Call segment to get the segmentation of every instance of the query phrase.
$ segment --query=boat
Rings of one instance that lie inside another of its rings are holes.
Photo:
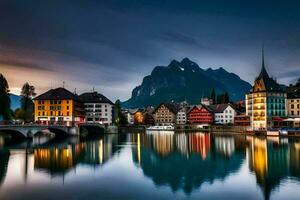
[[[158,132],[156,133],[174,132],[174,130],[175,130],[173,126],[169,125],[167,126],[151,126],[146,129],[147,134],[148,133],[152,133],[156,132],[154,133]]]

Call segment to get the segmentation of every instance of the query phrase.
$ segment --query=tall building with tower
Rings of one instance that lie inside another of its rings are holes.
[[[264,58],[264,50],[262,50],[262,65],[260,73],[256,79],[255,78],[254,84],[252,88],[248,94],[246,94],[246,113],[250,118],[251,122],[251,126],[253,130],[267,130],[273,126],[273,120],[277,118],[285,117],[287,113],[286,112],[286,91],[285,87],[277,83],[277,81],[270,77],[267,72],[265,65]]]

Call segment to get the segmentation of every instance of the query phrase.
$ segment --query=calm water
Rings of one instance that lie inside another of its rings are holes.
[[[77,138],[70,138],[63,141],[55,141],[37,137],[32,143],[27,142],[12,146],[5,146],[0,138],[0,199],[122,199],[251,199],[300,199],[300,140],[284,139],[263,139],[252,137],[218,137],[201,133],[190,134],[160,135],[133,134],[121,135],[109,135],[80,142]]]

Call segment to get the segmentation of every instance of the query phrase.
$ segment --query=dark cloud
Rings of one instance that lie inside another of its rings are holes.
[[[125,99],[130,96],[131,89],[139,83],[145,75],[149,74],[155,65],[167,65],[170,60],[189,57],[205,68],[211,67],[216,68],[223,66],[226,70],[238,73],[243,79],[252,82],[260,66],[260,50],[263,40],[266,47],[266,60],[270,73],[286,84],[295,80],[296,73],[288,75],[291,71],[299,73],[294,70],[300,63],[299,53],[300,49],[299,37],[300,33],[300,14],[298,10],[300,3],[296,1],[239,1],[235,0],[209,1],[188,0],[184,1],[166,0],[91,0],[87,1],[77,0],[28,0],[24,1],[16,0],[1,0],[0,5],[0,49],[2,64],[21,66],[28,69],[38,69],[51,71],[61,75],[76,87],[83,89],[95,84],[112,99],[119,98]],[[48,81],[46,72],[41,81]]]

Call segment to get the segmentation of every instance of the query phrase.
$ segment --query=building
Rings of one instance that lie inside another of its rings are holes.
[[[246,115],[250,116],[252,129],[255,130],[265,130],[273,126],[272,117],[286,117],[286,96],[285,87],[277,83],[273,78],[269,77],[265,67],[264,58],[264,54],[262,51],[262,66],[261,71],[259,75],[255,80],[254,85],[250,92],[246,96]]]
[[[76,124],[84,122],[84,108],[82,103],[79,99],[77,95],[71,92],[64,88],[55,88],[57,89],[52,89],[38,96],[34,100],[34,117],[36,122],[44,124],[58,124],[63,125],[72,126]]]
[[[206,98],[201,98],[201,104],[204,105],[209,106],[213,104],[213,100],[209,98],[205,97]]]
[[[177,116],[178,110],[178,109],[174,104],[168,103],[162,103],[154,110],[153,115],[155,122],[155,124],[160,125],[172,125],[176,123]]]
[[[214,111],[214,122],[217,124],[234,124],[234,117],[236,116],[236,112],[232,105],[228,104],[219,104],[210,106]]]
[[[300,77],[295,85],[294,85],[289,86],[287,89],[287,105],[288,115],[289,117],[298,118],[300,117]]]
[[[237,114],[234,119],[234,125],[237,126],[249,126],[251,125],[250,121],[250,117],[244,114]]]
[[[186,112],[186,108],[185,106],[181,106],[183,107],[179,108],[176,118],[176,124],[180,124],[181,125],[186,124],[187,120]]]
[[[108,98],[101,94],[97,92],[87,92],[89,93],[84,93],[79,96],[79,99],[84,103],[85,113],[85,122],[88,123],[113,124],[114,110],[114,105]]]
[[[135,114],[140,110],[137,108],[135,109],[123,109],[122,112],[125,116],[127,119],[128,123],[132,125],[133,123],[134,125],[134,118]]]
[[[212,110],[207,106],[203,105],[198,105],[200,106],[193,106],[187,113],[187,122],[190,124],[212,124],[214,121],[214,114]]]

